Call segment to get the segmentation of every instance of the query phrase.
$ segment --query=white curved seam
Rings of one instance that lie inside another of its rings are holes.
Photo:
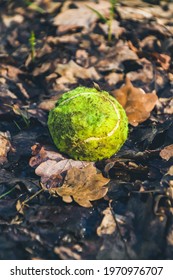
[[[60,105],[65,103],[75,98],[84,94],[84,95],[87,94],[93,94],[93,92],[89,92],[85,93],[86,92],[77,94],[76,95],[69,98],[61,102]]]
[[[104,97],[105,98],[111,103],[118,117],[118,120],[116,125],[113,129],[113,130],[108,133],[107,136],[101,137],[90,137],[85,140],[84,141],[84,142],[97,141],[98,141],[105,138],[112,136],[118,128],[120,123],[120,114],[114,103],[110,100],[108,98]]]
[[[84,141],[84,142],[97,141],[98,141],[105,138],[112,136],[118,128],[120,123],[120,119],[121,117],[119,111],[116,107],[114,103],[108,98],[104,96],[104,98],[108,100],[110,102],[114,109],[116,114],[117,114],[118,120],[116,125],[113,129],[113,130],[108,133],[107,136],[101,137],[90,137],[85,140]],[[67,99],[60,103],[63,104],[79,96],[89,94],[93,94],[93,92],[89,92],[85,93],[86,92],[82,93],[81,93],[71,97]]]

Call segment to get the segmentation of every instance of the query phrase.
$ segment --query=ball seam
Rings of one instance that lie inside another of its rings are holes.
[[[103,97],[109,102],[110,102],[113,107],[116,114],[117,114],[118,120],[115,127],[114,127],[112,131],[109,132],[106,136],[100,137],[90,137],[84,140],[84,142],[97,141],[104,139],[113,135],[119,127],[121,117],[119,111],[116,107],[116,106],[110,99],[105,96]],[[69,98],[61,102],[59,105],[63,105],[64,103],[68,102],[73,99],[80,96],[88,94],[97,94],[97,92],[85,92],[77,94],[76,95]]]

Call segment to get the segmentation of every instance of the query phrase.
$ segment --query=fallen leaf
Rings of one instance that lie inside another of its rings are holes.
[[[151,112],[155,106],[158,99],[158,98],[155,92],[146,94],[142,89],[134,87],[128,77],[126,77],[126,81],[124,86],[123,86],[119,89],[112,92],[112,94],[119,102],[124,108],[126,111],[130,125],[137,126],[138,124],[143,122],[149,118]]]
[[[125,30],[124,28],[120,26],[119,22],[117,20],[113,20],[112,23],[111,29],[112,33],[115,37],[115,38],[119,38]],[[110,34],[109,33],[109,31],[108,24],[106,24],[100,23],[99,25],[102,30],[103,30],[106,35]]]
[[[74,167],[77,168],[81,168],[87,163],[85,163],[81,161],[77,161],[70,159],[66,159],[60,160],[58,163],[56,160],[48,159],[44,162],[43,162],[36,168],[35,173],[39,176],[49,177],[54,175],[56,174],[60,174]]]
[[[96,69],[100,70],[98,71],[103,71],[122,70],[122,62],[130,60],[135,61],[139,60],[138,59],[138,57],[136,53],[130,49],[128,43],[124,43],[124,41],[123,40],[119,40],[117,44],[110,49],[105,53],[104,58],[99,60],[99,61],[96,65]]]
[[[123,74],[121,73],[116,73],[112,72],[110,73],[106,76],[105,77],[106,82],[110,85],[114,85],[118,83],[119,82],[123,81]]]
[[[85,30],[89,31],[98,19],[98,16],[92,10],[87,7],[88,1],[87,3],[80,1],[75,1],[75,6],[78,8],[73,8],[69,9],[69,3],[64,3],[64,5],[62,8],[61,13],[58,14],[54,19],[53,25],[58,26],[58,31],[59,33],[63,33],[73,29],[79,28],[83,28]],[[89,5],[91,8],[96,10],[104,16],[108,16],[109,15],[110,3],[107,1],[99,1],[98,3],[94,3],[90,1]]]
[[[145,58],[143,58],[138,61],[142,68],[136,71],[130,71],[128,74],[127,72],[127,76],[132,82],[136,80],[141,81],[146,84],[148,84],[152,82],[153,78],[153,66],[151,62]]]
[[[108,190],[109,189],[105,186],[109,181],[109,179],[103,177],[101,173],[97,173],[97,169],[91,164],[88,164],[87,166],[82,169],[77,169],[79,168],[74,167],[68,170],[63,186],[58,188],[50,189],[50,193],[53,194],[61,196],[63,199],[65,196],[65,202],[68,197],[73,197],[74,201],[80,205],[80,206],[87,207],[92,207],[92,204],[89,202],[100,199],[105,196]]]
[[[0,164],[2,164],[6,162],[7,162],[7,155],[8,153],[12,148],[10,141],[10,134],[7,130],[7,132],[0,132]]]
[[[47,99],[41,102],[40,103],[38,106],[38,108],[43,110],[45,111],[49,111],[54,108],[58,98],[56,95],[55,97],[53,97],[49,99]]]
[[[157,113],[162,115],[163,114],[173,114],[173,98],[171,97],[169,98],[159,98],[159,100],[158,100],[156,108],[157,108]]]
[[[168,70],[170,66],[171,61],[171,57],[165,54],[160,54],[156,52],[153,52],[152,55],[155,59],[156,57],[157,62],[159,63],[164,70]]]
[[[81,169],[79,168],[84,168],[89,163],[85,161],[79,161],[71,159],[65,157],[61,154],[56,151],[53,147],[49,146],[42,146],[39,144],[35,144],[32,148],[31,147],[33,156],[30,160],[29,163],[30,166],[35,168],[35,173],[39,176],[41,177],[41,182],[43,186],[46,190],[49,189],[62,185],[66,174],[68,170],[75,167],[76,168]]]
[[[11,111],[11,106],[12,106],[15,101],[16,103],[17,98],[8,88],[7,86],[3,85],[0,84],[0,105],[1,103],[0,108],[0,114],[3,114],[8,112]]]
[[[170,145],[163,148],[165,149],[161,150],[160,155],[162,158],[163,160],[164,158],[167,162],[172,156],[173,158],[173,144]]]
[[[45,62],[47,63],[43,63],[41,66],[34,69],[32,74],[34,74],[32,75],[36,77],[42,74],[47,72],[51,67],[51,63],[49,62]]]
[[[74,248],[70,249],[72,248],[63,247],[65,246],[61,246],[59,247],[55,247],[54,249],[54,253],[59,255],[59,257],[63,260],[71,259],[72,260],[80,260],[81,258],[81,256],[76,252],[75,252]]]
[[[135,19],[135,21],[139,21],[147,19],[156,18],[167,18],[167,19],[172,17],[172,13],[171,9],[165,11],[162,7],[161,5],[151,5],[149,6],[142,2],[141,4],[140,2],[140,7],[138,6],[137,8],[136,3],[133,4],[133,1],[132,1],[128,1],[128,6],[121,5],[118,6],[117,9],[118,12],[121,18],[121,19],[125,20],[130,19]],[[138,2],[140,1],[135,1]],[[130,3],[131,2],[132,2],[132,4]],[[127,3],[125,4],[127,5]]]
[[[22,24],[23,20],[24,22],[24,17],[21,15],[19,14],[14,15],[10,16],[4,15],[2,17],[3,22],[6,27],[11,27],[11,26],[14,22],[18,24]]]
[[[97,80],[101,77],[99,75],[97,72],[94,67],[84,68],[75,63],[73,60],[71,60],[66,64],[58,64],[56,69],[55,72],[62,76],[64,78],[66,78],[66,82],[74,83],[78,80],[76,78],[88,79]]]
[[[17,200],[16,205],[16,209],[20,214],[24,215],[24,207],[25,205],[19,200]]]
[[[54,147],[44,145],[42,146],[38,143],[31,147],[33,157],[31,158],[29,162],[30,166],[35,168],[41,164],[43,162],[44,162],[49,159],[59,161],[64,159],[64,157],[53,148]]]
[[[48,13],[52,13],[56,11],[61,5],[61,3],[55,3],[51,1],[46,1],[46,12]]]
[[[14,81],[18,81],[18,76],[22,74],[22,71],[18,68],[11,65],[3,65],[7,71],[7,76],[11,79],[16,80]]]
[[[87,3],[84,1],[76,1],[75,5],[80,8],[85,7],[90,8],[88,9],[92,8],[92,9],[97,11],[105,17],[109,17],[110,11],[110,5],[109,1],[105,0],[100,0],[96,1],[90,1],[89,6],[87,1]]]
[[[107,208],[103,211],[104,216],[102,221],[100,225],[97,229],[97,234],[100,236],[107,234],[110,235],[115,231],[116,227],[116,225],[115,220],[113,216],[110,208],[109,207]]]
[[[58,26],[58,33],[63,33],[68,31],[74,29],[81,27],[86,29],[88,30],[91,26],[92,24],[96,22],[97,18],[97,16],[90,10],[86,7],[80,7],[82,8],[74,9],[69,9],[57,15],[54,19],[53,25]]]
[[[173,164],[169,169],[167,173],[169,175],[173,176]]]
[[[89,55],[87,51],[86,50],[78,49],[77,48],[76,55],[76,62],[83,67],[88,67],[89,63]]]

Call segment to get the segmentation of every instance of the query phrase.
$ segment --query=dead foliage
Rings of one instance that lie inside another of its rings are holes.
[[[172,156],[173,158],[173,144],[165,147],[163,148],[165,149],[161,150],[160,155],[162,158],[168,161],[170,159],[171,159]]]
[[[158,98],[155,92],[146,94],[141,88],[135,88],[127,77],[125,85],[120,88],[120,89],[116,90],[112,93],[113,95],[120,103],[125,109],[128,117],[129,123],[134,126],[136,126],[140,123],[144,122],[145,120],[149,118],[150,114],[157,102]]]
[[[104,216],[102,221],[100,225],[97,229],[97,234],[100,236],[108,234],[110,235],[114,233],[112,232],[115,232],[116,227],[116,223],[114,218],[113,216],[110,208],[106,208],[103,212]]]
[[[110,22],[110,1],[101,0],[95,1],[64,1],[56,0],[13,1],[1,1],[0,39],[0,191],[0,222],[1,228],[0,259],[114,259],[173,259],[173,159],[172,154],[173,132],[173,100],[172,96],[173,72],[172,60],[173,56],[173,2],[167,1],[120,0],[114,8],[113,17]],[[117,98],[126,110],[129,120],[129,135],[127,141],[118,153],[109,159],[94,163],[75,161],[59,153],[53,144],[47,128],[48,111],[53,108],[56,101],[64,92],[79,86],[96,87],[109,92]]]
[[[51,147],[40,147],[40,145],[34,145],[32,149],[34,156],[30,160],[30,165],[36,168],[35,173],[41,177],[42,187],[46,190],[48,190],[50,194],[54,195],[61,196],[65,202],[71,202],[72,198],[80,205],[84,207],[90,207],[93,205],[89,202],[103,198],[108,190],[108,188],[104,186],[109,182],[109,179],[103,177],[101,173],[99,174],[96,169],[93,165],[94,164],[82,161],[77,161],[63,157],[63,156],[55,151],[51,150]]]
[[[83,168],[84,169],[79,169],[74,167],[68,170],[62,187],[57,188],[53,188],[48,191],[51,192],[49,193],[58,195],[62,197],[64,201],[69,202],[71,202],[71,197],[73,197],[74,201],[78,203],[80,205],[84,207],[90,207],[93,205],[89,202],[100,199],[105,196],[108,190],[109,189],[105,186],[109,181],[109,179],[103,177],[101,173],[97,173],[97,171],[95,167],[94,168],[92,164],[90,164]]]
[[[7,155],[10,150],[12,150],[12,148],[10,140],[10,134],[8,131],[4,133],[2,132],[0,132],[0,164],[4,164],[3,163],[7,162]]]

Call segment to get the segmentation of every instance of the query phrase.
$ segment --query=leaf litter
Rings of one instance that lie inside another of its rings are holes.
[[[1,155],[0,178],[0,222],[1,226],[0,259],[137,259],[173,259],[173,238],[172,234],[173,224],[172,160],[173,126],[172,97],[172,53],[173,47],[172,30],[172,2],[160,1],[160,5],[152,5],[143,0],[133,1],[120,0],[115,6],[111,29],[112,35],[107,22],[102,21],[92,9],[98,10],[109,22],[110,10],[110,2],[105,0],[93,1],[35,1],[29,6],[23,1],[2,1],[2,13],[0,49],[1,53],[0,88],[0,130],[2,136],[9,131],[10,137],[1,137],[0,151]],[[46,125],[48,112],[63,93],[80,85],[91,87],[96,85],[116,96],[125,108],[129,119],[129,137],[122,149],[110,159],[94,163],[75,161],[60,154],[54,147]],[[34,39],[32,49],[30,40],[32,33]]]
[[[143,121],[147,120],[150,115],[150,113],[153,109],[157,102],[158,98],[155,92],[146,94],[141,88],[135,88],[132,84],[128,78],[126,78],[126,82],[124,86],[123,85],[120,89],[113,91],[113,95],[125,109],[126,112],[128,117],[129,123],[134,126],[136,126],[140,123],[145,122]]]
[[[32,167],[36,167],[35,172],[41,179],[42,186],[44,190],[48,190],[51,195],[61,196],[65,202],[72,202],[72,198],[80,205],[84,207],[91,207],[92,205],[90,201],[98,200],[105,196],[108,190],[105,186],[109,181],[109,179],[103,177],[101,173],[97,173],[97,171],[93,164],[88,162],[82,161],[78,161],[70,159],[64,157],[60,154],[54,151],[49,147],[40,147],[38,143],[32,149],[34,156],[30,160],[30,164]]]

